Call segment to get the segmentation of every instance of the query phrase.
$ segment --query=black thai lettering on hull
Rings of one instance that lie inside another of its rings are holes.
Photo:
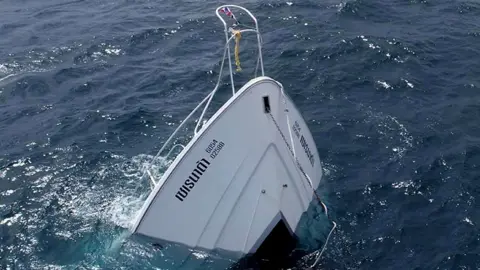
[[[296,121],[295,121],[292,128],[294,132],[294,133],[300,141],[300,143],[305,152],[306,155],[310,162],[313,168],[315,161],[314,157],[309,147],[307,141],[301,133],[301,128],[298,122]]]
[[[202,158],[201,160],[197,161],[195,166],[188,177],[184,182],[182,186],[180,187],[175,195],[177,199],[183,202],[195,186],[202,176],[207,170],[212,163],[206,158]],[[212,160],[216,158],[224,146],[225,144],[216,140],[212,140],[212,141],[205,150],[209,155]]]
[[[314,164],[314,158],[304,137],[301,134],[300,142],[313,168]]]
[[[184,184],[180,187],[175,196],[178,200],[182,201],[187,197],[188,193],[192,190],[203,174],[208,168],[208,167],[211,163],[203,157],[202,159],[196,162],[196,166],[185,181],[184,180]]]

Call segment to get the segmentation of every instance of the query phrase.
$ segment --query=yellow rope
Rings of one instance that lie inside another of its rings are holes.
[[[241,34],[240,31],[236,30],[233,31],[233,32],[235,36],[235,53],[234,51],[235,57],[235,63],[237,67],[236,71],[239,72],[242,70],[240,65],[239,52],[239,43],[241,38]]]

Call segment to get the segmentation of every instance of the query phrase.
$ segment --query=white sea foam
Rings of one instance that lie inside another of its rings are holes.
[[[9,190],[4,191],[0,193],[0,195],[4,196],[8,196],[14,193],[16,191],[14,190],[9,189]]]
[[[105,52],[110,55],[121,55],[119,54],[123,51],[121,49],[115,48],[108,48],[104,50],[106,51]]]
[[[463,221],[473,226],[474,226],[474,223],[467,217],[465,217]]]
[[[9,69],[4,64],[0,64],[0,72],[5,74],[9,72]]]
[[[404,181],[393,183],[392,182],[392,187],[395,188],[407,188],[413,186],[413,181],[411,180],[407,180],[409,181]]]
[[[405,125],[401,123],[397,118],[389,115],[386,115],[380,112],[374,112],[369,107],[366,111],[367,117],[366,122],[372,122],[376,127],[377,132],[382,136],[379,137],[384,139],[385,148],[391,149],[393,154],[392,159],[399,159],[403,157],[408,148],[410,148],[414,145],[412,144],[413,138],[410,134]]]
[[[4,225],[11,226],[13,224],[17,222],[22,215],[19,213],[18,213],[13,216],[12,217],[1,220],[0,221],[0,225]]]
[[[384,81],[382,81],[378,80],[377,83],[378,84],[382,86],[383,88],[388,89],[392,88],[391,85],[390,85]]]
[[[406,79],[402,79],[407,85],[409,88],[414,88],[414,85],[407,80]]]
[[[86,189],[84,193],[80,194],[72,194],[73,199],[69,206],[74,216],[91,219],[101,219],[127,229],[132,226],[136,216],[146,198],[147,193],[137,193],[137,186],[144,186],[141,190],[148,191],[149,182],[141,182],[140,178],[143,174],[143,168],[149,165],[153,157],[145,155],[134,156],[131,160],[126,160],[117,155],[116,158],[122,161],[122,163],[103,165],[98,168],[96,172],[101,182],[104,178],[106,181],[114,177],[116,181],[121,181],[115,186],[95,186],[91,188],[80,187],[81,190]],[[166,164],[161,158],[153,166],[152,172],[155,179],[160,179],[162,174],[162,169]]]

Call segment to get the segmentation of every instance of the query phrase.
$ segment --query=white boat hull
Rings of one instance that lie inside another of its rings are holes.
[[[195,248],[214,249],[238,252],[243,254],[254,253],[279,221],[283,220],[292,233],[295,231],[302,214],[306,211],[312,199],[313,189],[318,187],[322,174],[321,164],[315,143],[304,120],[290,99],[282,94],[282,89],[276,81],[267,77],[259,77],[250,81],[216,112],[175,159],[146,201],[138,217],[132,232],[155,238],[183,244]],[[264,97],[268,97],[270,113],[265,112]]]

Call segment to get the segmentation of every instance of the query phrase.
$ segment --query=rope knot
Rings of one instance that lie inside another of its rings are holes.
[[[239,52],[239,44],[241,37],[241,32],[238,30],[232,30],[233,33],[235,37],[235,53],[234,51],[235,57],[235,63],[237,68],[236,71],[238,72],[242,71],[242,69],[240,65]]]

